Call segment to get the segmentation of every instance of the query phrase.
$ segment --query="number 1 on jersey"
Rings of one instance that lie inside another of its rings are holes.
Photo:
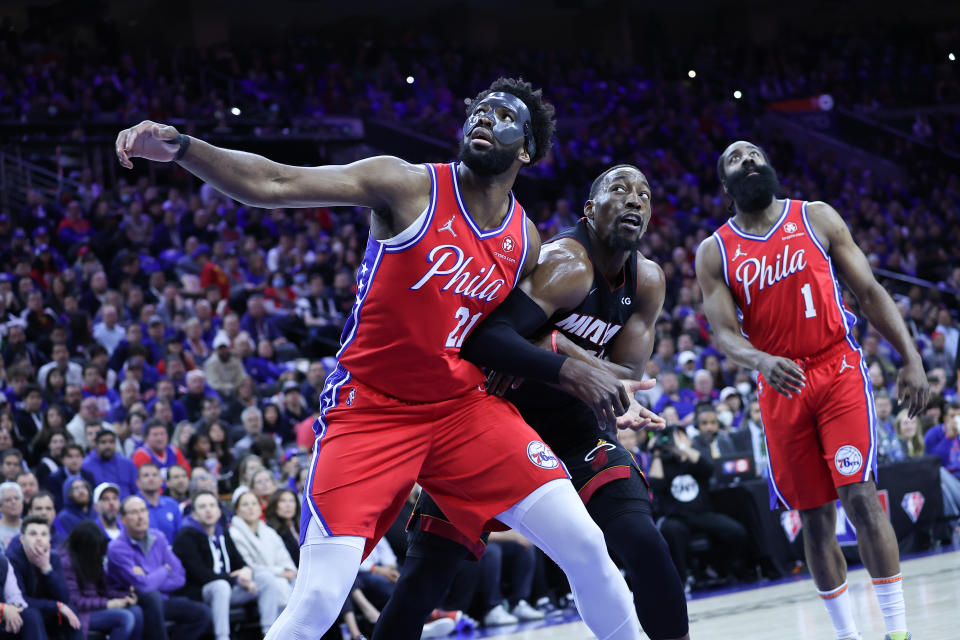
[[[805,318],[812,318],[817,316],[817,313],[813,303],[811,288],[811,284],[808,283],[801,287],[801,291],[805,304]]]
[[[445,346],[449,348],[460,348],[469,332],[484,313],[479,312],[471,316],[469,309],[465,307],[460,307],[455,314],[455,318],[458,322],[455,328],[451,331],[446,340]]]

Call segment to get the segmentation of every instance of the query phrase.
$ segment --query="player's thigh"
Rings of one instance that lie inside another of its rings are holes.
[[[786,398],[766,385],[759,399],[768,453],[770,471],[771,505],[775,507],[777,501],[788,508],[810,508],[835,499],[836,493],[830,472],[824,462],[814,413],[809,405],[812,398],[812,391],[808,388],[802,395]]]
[[[446,420],[437,420],[429,453],[419,480],[455,526],[472,539],[478,538],[485,522],[511,507],[542,485],[559,478],[569,478],[561,462],[534,430],[527,425],[513,406],[504,400],[477,391],[457,400],[457,406],[452,408]]]
[[[351,406],[342,403],[326,414],[326,429],[316,445],[307,480],[305,495],[306,514],[314,517],[327,534],[360,536],[370,538],[383,533],[383,520],[390,519],[389,526],[415,482],[429,448],[429,425],[424,419],[419,420],[409,408],[377,402],[377,398],[366,398],[367,394],[354,393]],[[339,390],[341,395],[353,392],[352,387]]]
[[[834,376],[830,386],[818,408],[819,437],[823,448],[823,458],[837,487],[865,481],[873,477],[876,471],[878,442],[871,384],[863,366],[857,366],[849,368]],[[847,361],[857,360],[862,356],[858,354],[848,354]]]

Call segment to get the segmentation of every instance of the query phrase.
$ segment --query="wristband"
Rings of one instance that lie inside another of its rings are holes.
[[[551,346],[553,353],[559,353],[558,348],[558,336],[559,330],[555,329],[551,335]]]
[[[185,155],[190,145],[190,137],[183,134],[179,134],[177,141],[179,145],[179,149],[173,161],[176,162],[180,161]]]

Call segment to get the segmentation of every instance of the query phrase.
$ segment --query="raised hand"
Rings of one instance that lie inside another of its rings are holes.
[[[143,121],[135,126],[124,130],[118,134],[115,144],[115,150],[120,164],[129,170],[134,166],[130,158],[139,157],[160,162],[169,162],[173,160],[179,150],[179,145],[175,144],[180,134],[178,130],[172,126],[160,124],[150,121]]]

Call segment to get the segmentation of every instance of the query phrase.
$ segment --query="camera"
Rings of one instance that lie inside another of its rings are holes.
[[[674,437],[677,427],[674,425],[669,425],[660,431],[652,432],[650,438],[651,442],[650,447],[651,452],[656,453],[671,453],[675,448],[675,442]]]

